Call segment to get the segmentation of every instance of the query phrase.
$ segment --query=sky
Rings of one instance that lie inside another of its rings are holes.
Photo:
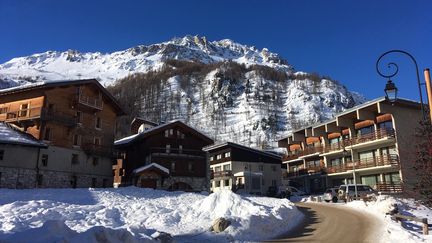
[[[51,50],[64,51],[72,48],[84,52],[98,51],[106,53],[125,49],[141,44],[151,44],[165,41],[188,34],[206,36],[208,40],[218,40],[228,38],[240,43],[268,49],[282,56],[298,71],[314,72],[331,77],[339,81],[353,91],[357,91],[369,99],[383,96],[386,79],[379,76],[375,68],[376,61],[381,54],[391,49],[402,49],[412,54],[418,62],[420,79],[424,81],[423,68],[432,68],[432,1],[369,0],[355,1],[324,0],[320,1],[295,0],[283,1],[228,0],[140,1],[124,0],[120,1],[54,0],[0,0],[0,64],[13,58]],[[399,73],[392,79],[399,89],[399,96],[419,100],[415,65],[406,55],[389,55],[383,62],[383,72],[389,71],[385,63],[394,62],[399,65]]]

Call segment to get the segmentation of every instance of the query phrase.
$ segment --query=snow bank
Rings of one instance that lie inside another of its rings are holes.
[[[105,239],[109,239],[113,242],[125,242],[148,241],[157,231],[170,233],[177,242],[225,241],[229,240],[248,241],[256,241],[273,238],[287,231],[296,225],[303,217],[291,202],[286,199],[246,196],[240,196],[229,191],[222,191],[208,195],[194,193],[170,192],[130,187],[115,189],[40,189],[18,190],[0,189],[0,242],[27,242],[30,236],[33,242],[54,242],[58,241],[77,242],[95,242]],[[218,234],[207,231],[217,217],[225,217],[233,223],[223,232]]]
[[[396,204],[400,214],[414,216],[422,218],[428,218],[428,223],[432,222],[432,209],[426,207],[418,203],[412,199],[401,199],[386,195],[379,195],[376,201],[369,202],[355,201],[347,203],[347,206],[359,210],[366,211],[373,214],[381,220],[383,221],[383,228],[382,242],[432,242],[432,236],[430,235],[426,236],[422,235],[422,228],[421,224],[414,222],[404,222],[402,225],[392,220],[390,215],[386,214],[394,209]]]

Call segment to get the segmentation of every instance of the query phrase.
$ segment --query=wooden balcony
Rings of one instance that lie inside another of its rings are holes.
[[[374,131],[375,132],[359,135],[360,136],[355,136],[349,141],[351,145],[354,145],[363,143],[377,140],[385,138],[393,138],[395,137],[395,133],[394,129],[378,129]]]
[[[325,171],[325,168],[322,166],[307,166],[306,169],[308,173],[317,173]]]
[[[322,153],[323,151],[323,147],[321,146],[317,147],[307,147],[302,151],[300,151],[301,156],[305,156],[318,153]]]
[[[211,179],[223,177],[232,177],[233,175],[232,171],[230,170],[226,171],[212,171],[210,176],[210,180]]]
[[[385,156],[381,156],[369,158],[343,164],[336,166],[330,166],[325,169],[328,174],[344,172],[348,171],[353,170],[353,166],[355,166],[355,170],[360,169],[377,167],[382,166],[398,166],[399,164],[399,160],[397,155],[389,155]]]
[[[37,119],[41,117],[42,111],[42,107],[32,107],[32,108],[9,111],[0,115],[0,121],[9,122],[17,122],[21,121]]]
[[[205,154],[202,150],[189,149],[169,148],[169,149],[161,147],[151,147],[150,149],[152,156],[158,156],[177,157],[191,157],[204,158]]]
[[[81,93],[77,95],[76,101],[78,105],[84,108],[88,108],[94,110],[100,111],[103,110],[103,102],[102,98],[96,98],[85,95]]]
[[[398,184],[384,183],[380,183],[376,184],[376,190],[383,193],[401,193],[403,192],[403,188],[402,184]]]
[[[46,121],[50,121],[55,122],[66,125],[67,126],[72,126],[70,127],[77,125],[77,119],[74,115],[66,114],[66,113],[49,110],[44,108],[43,110],[42,108],[42,119]]]
[[[284,176],[287,178],[292,178],[301,176],[306,175],[308,174],[308,170],[306,169],[300,169],[296,171],[291,171],[287,172]]]

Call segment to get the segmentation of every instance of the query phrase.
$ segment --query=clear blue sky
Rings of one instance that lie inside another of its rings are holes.
[[[359,1],[309,1],[303,0],[293,1],[227,1],[223,0],[213,1],[137,1],[98,1],[36,0],[30,1],[0,0],[0,63],[4,63],[14,57],[52,50],[76,49],[80,51],[93,51],[110,52],[124,49],[140,44],[152,44],[188,34],[205,36],[210,40],[229,38],[238,42],[268,49],[281,55],[298,70],[311,72],[315,71],[341,81],[351,90],[358,91],[370,99],[383,95],[385,80],[377,75],[375,68],[375,61],[381,53],[391,49],[402,49],[412,53],[416,58],[419,64],[421,78],[423,79],[423,69],[427,67],[432,68],[432,1],[363,0]],[[416,85],[415,70],[407,59],[394,57],[390,60],[400,63],[400,74],[394,79],[403,97],[418,99],[418,90]]]

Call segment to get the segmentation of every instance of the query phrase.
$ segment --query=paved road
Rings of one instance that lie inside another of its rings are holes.
[[[377,242],[375,234],[375,230],[380,228],[378,221],[372,216],[359,212],[345,208],[341,205],[328,204],[324,203],[297,203],[297,207],[302,211],[305,216],[303,223],[284,235],[275,240],[269,242],[330,242],[334,243],[355,242]]]

